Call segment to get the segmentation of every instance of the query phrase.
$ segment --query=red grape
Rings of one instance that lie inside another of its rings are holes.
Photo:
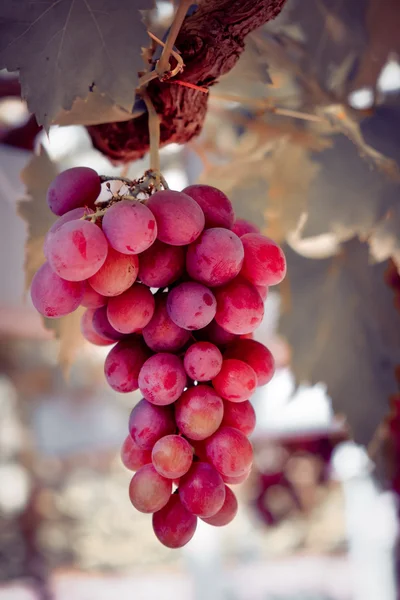
[[[208,288],[201,284],[194,282],[185,282],[173,288],[168,294],[167,303],[167,310],[170,317],[175,324],[184,329],[193,330],[201,329],[210,323],[214,317],[216,312],[216,302],[214,294]]]
[[[144,251],[152,245],[157,236],[157,225],[153,214],[145,205],[138,201],[123,200],[108,208],[103,218],[102,225],[103,231],[111,246],[116,250],[124,254],[137,254]]]
[[[45,237],[43,248],[44,253],[47,259],[48,255],[48,245],[51,238],[54,233],[64,224],[71,221],[79,220],[84,216],[89,214],[93,214],[94,211],[92,209],[85,207],[79,207],[69,211],[57,219],[50,228]]]
[[[52,212],[57,215],[63,215],[69,211],[78,207],[94,207],[95,202],[101,191],[101,184],[99,176],[93,169],[86,167],[74,167],[64,171],[57,176],[49,186],[47,194],[47,202]]]
[[[250,474],[251,470],[251,468],[249,468],[249,470],[239,476],[227,476],[221,475],[223,479],[224,482],[229,485],[238,485],[242,483],[247,480]]]
[[[224,503],[218,512],[214,515],[205,519],[203,516],[202,520],[211,525],[216,526],[224,526],[230,523],[235,517],[237,513],[238,507],[238,503],[235,495],[229,487],[225,485],[225,499]]]
[[[248,233],[261,233],[258,227],[252,223],[244,219],[237,219],[231,228],[231,229],[239,238]]]
[[[93,289],[87,281],[83,282],[84,288],[84,292],[82,300],[81,305],[87,308],[99,308],[106,305],[108,299],[97,292]]]
[[[201,330],[196,331],[194,334],[197,338],[202,340],[209,341],[219,346],[225,346],[239,338],[236,334],[231,333],[222,328],[214,319],[211,323]]]
[[[205,228],[220,227],[231,229],[234,221],[234,213],[232,205],[227,196],[221,191],[214,187],[207,185],[196,184],[187,187],[182,191],[194,199],[200,206],[204,213],[205,219]]]
[[[158,353],[148,359],[143,365],[139,374],[139,388],[145,398],[150,402],[157,405],[168,405],[175,401],[182,393],[187,381],[187,377],[181,360],[178,356],[168,353]]]
[[[176,423],[180,431],[187,437],[194,440],[202,440],[208,437],[216,431],[222,422],[223,414],[223,404],[222,400],[212,388],[203,384],[188,388],[175,403],[175,415]]]
[[[112,326],[118,331],[122,333],[133,333],[139,331],[149,323],[154,313],[155,301],[150,289],[142,284],[135,283],[134,285],[120,295],[110,298],[107,307],[107,316]]]
[[[209,461],[219,472],[223,477],[239,477],[249,471],[252,461],[253,453],[251,444],[246,436],[238,430],[231,427],[222,426],[219,430],[206,440],[205,444],[207,457]]]
[[[181,477],[179,484],[179,496],[184,507],[189,511],[197,516],[204,517],[210,517],[216,514],[222,508],[225,498],[225,485],[218,471],[211,465],[205,462],[197,462],[193,464],[188,473]]]
[[[274,359],[268,348],[258,341],[249,339],[241,339],[236,341],[227,348],[224,354],[224,358],[240,359],[250,365],[254,370],[257,376],[257,385],[260,386],[267,384],[273,377],[275,368]]]
[[[242,277],[238,277],[221,288],[215,290],[215,294],[217,301],[217,310],[215,319],[219,325],[231,333],[240,334],[245,334],[253,332],[261,323],[264,315],[264,304],[257,290],[252,284]]]
[[[126,290],[135,282],[139,268],[139,263],[137,255],[131,255],[123,254],[109,247],[106,259],[102,266],[94,275],[89,278],[89,283],[93,289],[104,296],[117,296]]]
[[[152,212],[156,218],[158,229],[158,239],[165,243],[176,246],[181,246],[189,244],[195,240],[203,230],[205,221],[204,214],[199,205],[189,196],[181,192],[169,190],[165,190],[157,192],[151,196],[147,202],[147,206]]]
[[[140,254],[139,273],[139,277],[142,282],[149,287],[158,288],[167,286],[178,279],[183,274],[185,266],[185,258],[186,254],[183,246],[172,246],[156,240],[149,249]]]
[[[129,488],[129,497],[134,507],[141,512],[146,513],[153,513],[164,507],[167,503],[171,495],[172,489],[172,481],[161,476],[156,470],[152,464],[146,464],[137,471],[131,480]]]
[[[173,413],[169,407],[161,407],[150,403],[143,398],[132,410],[129,421],[129,432],[135,442],[140,448],[151,450],[158,439],[169,434],[175,433],[176,427]]]
[[[241,275],[256,285],[275,285],[281,282],[285,276],[286,272],[286,262],[284,254],[282,250],[278,245],[268,238],[260,234],[254,233],[248,233],[241,237],[244,249],[244,260]]]
[[[71,313],[77,309],[80,304],[83,297],[84,287],[82,282],[76,282],[66,281],[58,276],[51,268],[48,263],[44,263],[34,275],[31,286],[31,296],[33,304],[38,312],[44,316],[50,318],[58,318]]]
[[[81,281],[90,277],[96,273],[104,263],[107,257],[108,245],[103,233],[98,226],[88,221],[82,220],[74,220],[66,223],[53,233],[47,244],[48,257],[50,265],[59,276],[70,281]]]
[[[238,236],[227,229],[221,228],[212,228],[204,231],[202,235],[193,243],[188,248],[186,260],[186,266],[188,274],[195,280],[210,286],[218,286],[226,283],[238,275],[243,263],[244,252],[242,243]]]
[[[105,376],[110,387],[118,392],[125,393],[137,390],[139,386],[138,380],[140,370],[145,362],[150,357],[150,352],[142,340],[140,336],[132,336],[125,340],[119,341],[110,351],[106,358],[104,368]]]
[[[121,458],[122,462],[127,469],[134,471],[136,471],[145,465],[151,463],[151,451],[141,449],[134,441],[129,434],[124,441],[121,450]]]
[[[168,351],[175,352],[184,346],[190,338],[190,332],[177,326],[171,319],[168,314],[166,305],[167,299],[167,294],[162,294],[161,296],[157,296],[155,308],[153,316],[147,326],[143,328],[142,334],[147,345],[154,351]]]
[[[198,342],[190,346],[186,352],[184,358],[184,368],[191,379],[195,381],[208,381],[214,378],[220,371],[222,364],[222,355],[218,347],[211,343],[203,341],[205,342]]]
[[[88,308],[83,314],[81,318],[80,328],[83,336],[86,340],[95,345],[102,346],[106,346],[115,343],[115,340],[105,337],[101,335],[94,329],[93,320],[96,309]]]
[[[125,337],[124,335],[113,328],[108,319],[107,314],[107,306],[103,306],[95,310],[93,314],[93,328],[98,335],[105,339],[109,339],[111,342],[115,342]]]
[[[222,423],[223,425],[235,428],[242,432],[244,435],[249,436],[254,431],[256,423],[256,416],[255,411],[251,403],[247,400],[239,403],[228,401],[224,401],[224,413]]]
[[[152,522],[155,535],[162,544],[169,548],[179,548],[187,544],[192,538],[195,532],[197,524],[197,518],[186,509],[182,504],[178,494],[172,494],[167,504],[160,510],[153,514],[153,518]]]
[[[257,385],[257,377],[255,372],[250,365],[241,360],[235,359],[224,359],[220,371],[212,381],[213,386],[218,394],[223,398],[232,402],[241,402],[247,400],[254,392]]]
[[[178,435],[168,435],[158,440],[155,444],[152,451],[152,461],[153,465],[159,474],[170,479],[176,479],[181,477],[189,470],[192,463],[193,455],[193,449],[187,440]]]

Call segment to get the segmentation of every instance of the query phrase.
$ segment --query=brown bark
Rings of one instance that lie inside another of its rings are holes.
[[[185,67],[176,79],[204,87],[208,87],[214,84],[218,78],[232,69],[244,49],[245,37],[252,31],[275,17],[281,11],[285,0],[203,0],[195,13],[185,19],[175,45],[181,53]],[[207,109],[208,95],[200,91],[191,89],[169,81],[162,82],[154,79],[148,86],[148,92],[158,113],[161,117],[161,144],[187,142],[201,131]],[[127,162],[141,158],[149,149],[147,113],[126,122],[110,123],[88,127],[94,146],[114,161]]]

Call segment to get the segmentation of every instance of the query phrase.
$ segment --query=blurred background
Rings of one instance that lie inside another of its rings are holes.
[[[40,261],[41,237],[51,223],[44,200],[46,187],[57,172],[73,166],[90,166],[102,174],[140,177],[148,167],[147,158],[119,167],[94,148],[87,129],[65,116],[45,134],[25,107],[15,74],[0,73],[0,600],[106,600],[110,599],[239,600],[396,600],[398,564],[397,445],[387,445],[387,415],[396,414],[395,365],[400,364],[399,291],[399,188],[396,162],[400,154],[400,65],[397,58],[400,5],[390,0],[340,2],[335,0],[288,0],[279,18],[248,36],[246,49],[236,67],[211,89],[206,124],[201,136],[184,146],[172,144],[161,151],[162,171],[172,190],[199,181],[220,187],[231,197],[238,215],[255,221],[263,231],[284,245],[288,256],[288,282],[268,294],[264,322],[254,337],[269,346],[277,362],[276,376],[253,397],[258,422],[253,437],[255,464],[250,478],[236,489],[240,506],[237,518],[227,528],[212,528],[200,522],[194,539],[182,550],[168,551],[154,537],[149,516],[134,511],[127,494],[131,474],[120,464],[119,449],[126,435],[129,412],[141,396],[117,394],[106,385],[102,367],[108,350],[83,343],[75,320],[48,330],[32,307],[26,285]],[[172,20],[173,4],[158,1],[151,27],[160,37]]]

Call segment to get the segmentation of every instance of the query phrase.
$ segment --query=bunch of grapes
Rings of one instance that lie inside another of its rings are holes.
[[[252,339],[252,334],[262,321],[268,286],[278,284],[285,276],[286,266],[283,251],[249,222],[235,219],[230,201],[221,191],[206,185],[191,185],[181,192],[165,189],[151,193],[142,201],[132,197],[114,196],[105,207],[96,203],[103,179],[89,168],[72,168],[60,174],[48,189],[48,205],[59,218],[46,235],[44,250],[47,261],[36,273],[31,288],[33,304],[43,316],[55,318],[71,313],[80,305],[86,307],[81,326],[83,336],[94,345],[113,345],[105,361],[105,376],[112,389],[122,393],[141,391],[143,397],[130,414],[129,434],[122,447],[122,461],[127,468],[136,471],[130,483],[129,493],[132,504],[140,511],[153,514],[153,528],[156,536],[166,547],[175,548],[185,545],[194,535],[198,517],[215,526],[225,525],[233,519],[237,510],[237,499],[228,485],[240,483],[248,477],[252,462],[252,447],[248,438],[255,426],[255,413],[249,399],[257,387],[268,383],[274,372],[274,359],[267,347]]]

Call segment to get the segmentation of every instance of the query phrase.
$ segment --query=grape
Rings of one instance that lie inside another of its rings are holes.
[[[89,214],[93,214],[94,211],[89,208],[85,207],[79,207],[69,211],[56,220],[50,228],[45,237],[43,249],[46,258],[48,258],[48,245],[51,238],[54,233],[64,224],[71,221],[79,220],[84,216]]]
[[[254,392],[257,385],[257,377],[253,368],[242,360],[234,359],[224,359],[219,373],[212,381],[213,386],[218,394],[223,398],[232,402],[242,402],[249,398]]]
[[[99,308],[106,305],[108,299],[97,292],[91,287],[87,281],[83,282],[84,290],[83,299],[82,297],[81,305],[87,308]]]
[[[180,478],[189,470],[192,463],[193,455],[193,450],[189,443],[185,439],[178,435],[168,435],[158,440],[154,446],[152,452],[152,461],[153,465],[159,474],[166,478],[173,479]]]
[[[63,215],[74,208],[87,206],[93,208],[96,200],[100,193],[101,189],[101,184],[99,176],[93,169],[86,167],[74,167],[64,171],[58,175],[49,186],[47,194],[47,202],[52,212],[57,215]]]
[[[180,358],[173,354],[167,353],[158,353],[148,359],[143,365],[139,374],[139,388],[145,398],[150,402],[157,405],[168,405],[175,401],[181,395],[186,384],[187,379],[183,364]]]
[[[153,514],[152,522],[154,532],[159,541],[165,546],[169,548],[179,548],[187,544],[192,538],[195,532],[197,524],[197,518],[184,507],[181,502],[178,494],[172,494],[166,506],[157,512]]]
[[[158,473],[152,464],[146,464],[137,471],[130,482],[129,491],[129,497],[134,507],[141,512],[146,513],[153,513],[164,507],[167,503],[171,495],[172,489],[172,481],[163,477]]]
[[[111,342],[115,342],[125,337],[124,335],[113,328],[108,319],[107,314],[107,306],[103,306],[95,310],[93,314],[93,328],[97,334],[101,336],[102,338],[110,340]]]
[[[285,276],[286,272],[286,262],[284,254],[281,248],[271,240],[262,235],[255,233],[248,233],[241,237],[244,249],[244,260],[241,275],[256,285],[275,285],[281,282]]]
[[[124,254],[137,254],[144,251],[152,245],[157,236],[157,224],[153,214],[145,205],[138,201],[122,200],[107,209],[106,213],[103,218],[102,225],[103,231],[111,246],[116,250]]]
[[[222,508],[225,498],[225,485],[218,471],[211,465],[205,462],[195,462],[192,466],[188,473],[180,478],[179,489],[179,496],[182,503],[185,508],[196,516],[205,517],[210,517],[216,514]]]
[[[82,220],[75,220],[63,224],[50,238],[47,245],[49,263],[55,272],[61,277],[70,281],[81,281],[86,279],[95,274],[105,262],[107,256],[108,246],[107,242],[100,228],[96,225],[88,221]]]
[[[216,302],[214,294],[207,288],[203,285],[195,282],[185,282],[173,288],[168,294],[167,303],[167,310],[170,317],[175,324],[184,329],[193,330],[201,329],[210,323],[214,317],[216,312]]]
[[[110,351],[106,358],[104,368],[105,376],[108,383],[113,390],[123,393],[131,392],[137,390],[139,386],[138,380],[140,370],[145,362],[150,357],[150,352],[142,340],[140,336],[132,336],[125,340],[119,341]]]
[[[244,252],[242,243],[238,236],[227,229],[221,228],[211,228],[203,232],[199,239],[188,247],[186,262],[187,272],[193,279],[210,286],[218,286],[226,283],[238,275],[243,264]]]
[[[234,213],[232,205],[230,201],[224,193],[216,188],[208,185],[197,184],[186,187],[183,192],[193,198],[200,206],[204,213],[205,219],[205,228],[220,227],[231,229],[234,221]]]
[[[124,441],[121,450],[121,458],[122,462],[127,469],[134,471],[136,471],[145,465],[151,463],[151,451],[141,449],[134,441],[129,434]]]
[[[223,416],[223,404],[222,400],[212,388],[203,384],[188,388],[175,403],[175,415],[176,423],[180,431],[187,437],[194,440],[202,440],[213,434],[221,424]]]
[[[238,507],[238,503],[235,495],[229,487],[225,485],[225,498],[224,503],[218,512],[214,515],[210,517],[206,518],[202,518],[205,522],[211,525],[216,526],[224,526],[230,523],[235,517],[237,513]]]
[[[195,381],[208,381],[214,378],[220,371],[222,364],[222,355],[219,349],[213,344],[209,342],[197,342],[189,347],[184,356],[184,368],[191,379]]]
[[[222,425],[232,427],[241,431],[244,435],[249,436],[254,431],[256,423],[256,416],[255,411],[251,403],[247,400],[239,403],[235,403],[230,401],[224,401],[224,413],[222,423]]]
[[[231,228],[231,229],[239,238],[248,233],[261,233],[258,227],[252,223],[244,219],[237,219]]]
[[[231,485],[238,485],[242,483],[247,480],[250,474],[251,470],[251,468],[249,468],[249,470],[239,476],[227,476],[221,475],[225,483]]]
[[[97,309],[88,308],[83,314],[81,318],[80,327],[81,332],[84,338],[91,343],[95,345],[102,346],[112,345],[115,341],[101,335],[94,329],[93,322],[94,314]]]
[[[44,263],[34,275],[31,286],[31,296],[33,304],[37,311],[44,316],[50,318],[58,318],[71,313],[77,309],[83,297],[84,289],[82,282],[76,282],[66,281],[53,272],[53,271],[48,263]]]
[[[109,247],[107,256],[105,261],[101,268],[93,275],[89,279],[89,283],[93,289],[104,296],[117,296],[126,290],[135,282],[139,268],[139,263],[137,255],[131,255],[123,254]]]
[[[240,359],[250,365],[254,370],[257,376],[257,385],[260,386],[267,384],[272,378],[274,374],[274,359],[268,348],[258,341],[247,339],[239,339],[227,348],[224,354],[224,358]]]
[[[157,192],[151,196],[147,202],[147,206],[152,212],[156,218],[158,229],[158,239],[165,243],[176,246],[181,246],[189,244],[195,240],[203,230],[205,221],[204,214],[199,205],[189,196],[181,192],[169,190],[165,190]]]
[[[162,407],[151,404],[143,398],[132,410],[129,421],[129,432],[135,442],[140,448],[151,450],[156,442],[162,437],[174,433],[176,428],[174,417],[170,407]]]
[[[215,319],[219,325],[230,333],[241,334],[251,333],[259,326],[262,321],[264,313],[264,304],[257,290],[252,284],[242,277],[238,277],[221,288],[215,290],[215,294],[217,301],[217,310]]]
[[[251,444],[246,436],[238,430],[231,427],[222,426],[219,430],[206,440],[205,444],[208,461],[216,468],[223,477],[239,477],[248,472],[251,466],[253,453]]]
[[[172,246],[156,240],[149,249],[140,254],[139,277],[142,282],[149,287],[158,288],[167,286],[178,279],[183,274],[185,267],[185,249],[181,246]]]
[[[141,284],[135,283],[133,286],[121,294],[110,299],[107,306],[107,315],[111,325],[118,331],[126,334],[139,331],[149,323],[153,315],[155,306],[155,300],[149,288]]]
[[[202,330],[196,331],[194,335],[198,338],[202,340],[207,340],[219,346],[224,346],[238,339],[238,336],[223,329],[214,319],[213,321]]]
[[[190,332],[179,327],[171,320],[168,314],[166,306],[167,298],[167,294],[163,294],[157,297],[154,313],[152,318],[148,325],[143,328],[142,334],[147,345],[154,351],[168,351],[175,352],[184,346],[190,338]]]

